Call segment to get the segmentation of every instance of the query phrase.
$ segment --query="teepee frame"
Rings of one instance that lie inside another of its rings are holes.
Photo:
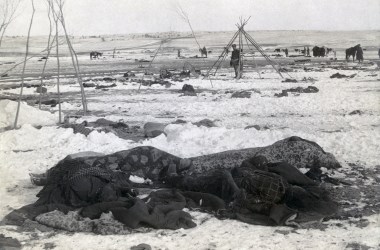
[[[243,70],[243,64],[242,59],[243,55],[243,36],[247,44],[248,50],[254,50],[249,46],[251,45],[255,48],[282,78],[284,78],[279,69],[280,65],[276,62],[270,59],[266,54],[259,44],[244,30],[244,27],[248,22],[250,18],[246,20],[242,20],[240,17],[240,23],[235,25],[239,28],[238,29],[233,36],[226,46],[221,54],[218,58],[210,68],[206,74],[204,78],[209,77],[211,75],[215,75],[220,68],[222,63],[227,58],[228,52],[231,47],[234,43],[237,38],[238,40],[240,53],[239,54],[239,63],[237,80],[241,77]],[[255,63],[257,66],[256,60]]]

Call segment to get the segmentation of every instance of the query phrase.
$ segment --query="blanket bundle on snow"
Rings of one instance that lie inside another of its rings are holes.
[[[80,231],[104,233],[106,228],[117,234],[124,234],[141,227],[172,229],[196,227],[189,213],[183,211],[183,208],[198,209],[214,213],[220,218],[234,218],[251,224],[272,225],[285,225],[291,220],[299,222],[321,219],[334,213],[337,208],[336,203],[330,200],[329,195],[324,189],[320,188],[315,175],[304,175],[296,168],[310,168],[314,174],[317,168],[324,167],[328,169],[341,167],[334,157],[315,143],[298,137],[290,137],[266,147],[230,151],[186,159],[180,158],[152,147],[140,147],[115,153],[110,155],[97,155],[77,158],[67,157],[49,170],[39,183],[45,186],[38,195],[39,199],[36,203],[16,210],[4,218],[3,223],[22,225],[26,219],[34,220],[47,226],[71,231]],[[176,188],[180,191],[170,189],[153,192],[147,197],[143,199],[138,198],[135,184],[129,181],[130,174],[152,180],[153,184],[150,188]],[[101,214],[111,214],[119,223],[106,223]]]

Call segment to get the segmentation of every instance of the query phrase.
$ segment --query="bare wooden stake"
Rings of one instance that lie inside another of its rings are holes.
[[[18,118],[20,110],[21,100],[23,92],[24,83],[25,73],[26,63],[29,51],[29,46],[30,34],[33,22],[35,12],[34,1],[35,0],[31,0],[32,6],[32,15],[30,20],[30,24],[29,26],[27,39],[26,46],[25,58],[22,72],[21,81],[21,87],[19,96],[17,109],[15,118],[14,127],[12,128],[16,129],[17,127]]]
[[[59,115],[59,123],[62,123],[61,107],[60,94],[60,67],[59,50],[58,39],[59,35],[58,30],[58,17],[56,17],[54,18],[55,24],[55,36],[57,47],[56,45],[56,50],[57,68],[57,89],[58,97]]]
[[[69,38],[68,33],[66,29],[64,17],[63,13],[63,9],[64,1],[60,0],[55,0],[57,4],[58,8],[58,13],[56,13],[57,17],[58,17],[64,31],[66,40],[72,60],[72,62],[80,87],[81,91],[82,103],[84,114],[85,116],[87,112],[87,103],[85,95],[85,93],[82,80],[80,73],[79,61],[76,53],[73,47]]]
[[[41,109],[42,90],[44,77],[45,77],[45,71],[48,59],[50,55],[51,49],[51,45],[50,45],[52,29],[51,12],[52,11],[51,4],[51,0],[47,0],[49,10],[48,8],[49,29],[49,33],[47,47],[47,53],[43,68],[41,75],[40,91],[39,96],[39,109]],[[57,44],[57,48],[58,46],[58,42],[56,38]]]

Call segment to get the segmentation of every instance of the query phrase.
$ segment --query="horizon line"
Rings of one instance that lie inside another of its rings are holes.
[[[319,32],[354,32],[379,31],[380,33],[380,29],[364,29],[342,30],[329,30],[311,29],[307,30],[303,29],[291,29],[283,30],[259,29],[254,30],[250,29],[245,31],[249,32],[253,32],[257,31],[264,32],[282,32],[286,31],[291,32],[306,32],[310,31]],[[99,34],[89,34],[83,35],[85,34],[77,35],[69,35],[72,36],[76,37],[85,36],[103,36],[124,35],[146,34],[156,34],[177,33],[193,33],[190,31],[160,31],[156,32],[143,32],[121,33],[115,33],[111,34],[107,33]],[[228,32],[232,32],[236,31],[235,29],[233,30],[220,30],[216,31],[200,30],[196,30],[193,32],[202,32],[215,33]],[[6,37],[10,38],[15,37],[24,37],[28,35],[5,35],[4,38]],[[48,34],[44,34],[44,35],[39,34],[37,35],[30,35],[31,37],[48,36]],[[63,34],[59,36],[64,36],[64,34]]]

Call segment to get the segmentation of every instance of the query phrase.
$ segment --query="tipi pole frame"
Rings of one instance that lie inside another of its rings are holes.
[[[208,72],[206,74],[203,79],[210,76],[211,71],[213,71],[214,67],[216,71],[212,74],[214,75],[216,74],[221,64],[225,59],[227,55],[227,53],[234,42],[239,35],[239,34],[244,27],[247,23],[249,21],[250,17],[248,19],[241,23],[243,24],[237,28],[240,28],[238,29],[230,40],[226,47],[224,47],[224,49],[220,56],[210,68]],[[217,65],[217,64],[219,65],[215,68],[215,65]]]
[[[238,30],[230,41],[227,46],[219,57],[212,66],[207,73],[204,78],[206,77],[210,77],[210,73],[215,69],[214,75],[216,74],[221,64],[225,59],[227,52],[237,37],[239,36],[239,48],[240,52],[239,55],[239,59],[238,78],[240,78],[241,71],[243,71],[241,68],[242,64],[241,55],[243,44],[242,36],[244,35],[245,38],[247,43],[248,48],[253,51],[254,50],[249,47],[249,42],[255,48],[282,78],[284,78],[284,77],[279,70],[279,69],[277,69],[275,65],[279,66],[280,69],[282,67],[277,63],[277,62],[270,59],[265,53],[259,44],[244,30],[244,26],[245,26],[249,19],[248,17],[248,19],[244,21],[240,18],[240,24],[237,24]],[[257,64],[255,60],[254,61],[257,69]],[[261,76],[259,72],[259,76],[261,79]],[[217,65],[216,69],[215,65]],[[288,75],[291,77],[289,74]]]

